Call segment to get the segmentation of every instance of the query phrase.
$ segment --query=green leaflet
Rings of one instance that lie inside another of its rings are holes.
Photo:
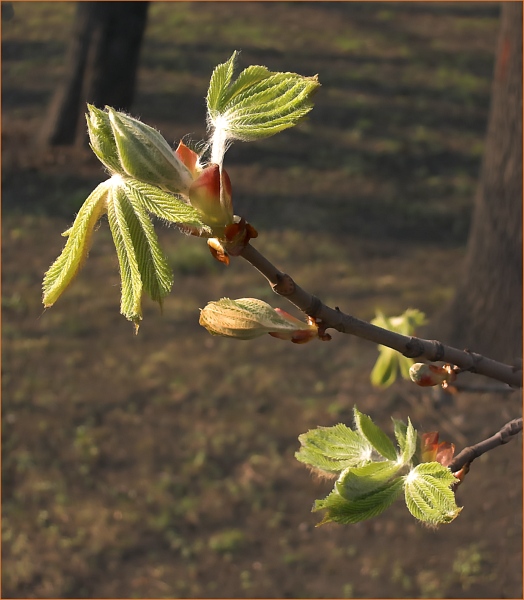
[[[355,406],[354,411],[355,424],[357,429],[368,441],[379,454],[385,458],[393,461],[397,461],[397,453],[394,445],[385,433],[378,427],[372,421],[369,416],[362,414]]]
[[[311,95],[320,85],[316,77],[306,77],[293,73],[278,73],[269,71],[265,66],[251,66],[241,72],[236,81],[232,83],[234,65],[237,54],[235,51],[230,59],[216,68],[212,75],[207,96],[208,120],[221,144],[225,138],[249,141],[268,137],[294,125],[312,109]]]
[[[96,187],[81,207],[71,228],[67,230],[67,242],[62,252],[46,273],[43,282],[43,302],[45,307],[52,306],[71,282],[80,269],[87,256],[93,231],[97,222],[106,210],[106,198],[112,184],[111,180],[107,180]]]
[[[139,202],[151,213],[160,218],[173,223],[178,223],[199,229],[204,234],[212,235],[212,230],[202,222],[198,211],[190,205],[169,193],[162,190],[156,186],[133,179],[124,179],[121,186],[127,191],[130,198],[133,197]]]
[[[167,260],[160,246],[157,236],[150,218],[146,211],[142,202],[137,201],[137,197],[131,194],[126,197],[132,205],[137,221],[132,221],[135,226],[131,229],[131,233],[136,251],[142,280],[145,289],[152,299],[162,305],[163,298],[170,292],[173,282],[173,275]]]
[[[342,423],[329,427],[320,427],[299,436],[301,448],[295,455],[298,461],[329,473],[338,473],[349,467],[354,467],[364,465],[370,461],[372,447],[360,433],[352,430]]]
[[[434,525],[453,521],[463,509],[456,505],[454,493],[450,487],[458,481],[447,468],[436,462],[418,464],[409,474],[404,477],[405,499],[408,509],[415,518]]]
[[[413,458],[418,448],[419,437],[408,416],[408,422],[407,426],[399,421],[394,420],[395,428],[395,433],[401,452],[401,462],[404,464],[408,464]]]
[[[399,472],[403,465],[392,461],[383,461],[379,462],[373,462],[361,467],[347,469],[341,475],[336,483],[335,487],[341,496],[347,500],[354,501],[369,495],[382,487],[394,476]]]
[[[327,511],[323,519],[317,526],[330,522],[335,522],[343,524],[348,524],[355,523],[378,516],[385,510],[398,498],[402,491],[403,483],[402,478],[397,478],[376,489],[368,495],[356,500],[346,500],[335,490],[323,500],[316,500],[313,511],[325,510]]]
[[[134,243],[138,226],[137,218],[121,187],[116,186],[111,189],[111,195],[108,204],[108,219],[119,262],[122,286],[121,291],[121,313],[129,320],[134,321],[136,329],[142,317],[141,302],[143,284],[140,272],[139,261]]]

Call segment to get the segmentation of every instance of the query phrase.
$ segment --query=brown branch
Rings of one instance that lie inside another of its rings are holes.
[[[522,387],[522,368],[501,363],[467,350],[462,351],[445,345],[435,340],[430,340],[404,335],[381,328],[342,312],[338,307],[334,309],[327,306],[319,299],[297,285],[291,277],[278,269],[264,256],[251,245],[247,244],[240,255],[266,277],[275,292],[289,301],[302,311],[313,318],[324,328],[332,328],[342,333],[350,334],[393,349],[409,358],[426,360],[431,362],[442,361],[457,366],[462,370],[477,373],[505,383],[513,387]]]
[[[463,467],[470,464],[476,458],[488,451],[494,448],[507,443],[516,435],[522,431],[523,427],[523,418],[518,418],[509,422],[502,427],[499,432],[488,438],[472,446],[464,448],[454,459],[448,467],[453,473],[457,472]]]

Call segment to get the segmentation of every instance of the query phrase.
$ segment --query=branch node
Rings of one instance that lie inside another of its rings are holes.
[[[424,354],[424,348],[422,343],[420,339],[416,337],[411,336],[405,346],[405,350],[401,353],[408,358],[416,358]]]
[[[433,351],[430,360],[433,362],[437,362],[442,361],[445,355],[445,349],[443,344],[437,340],[429,340],[433,347]]]
[[[316,296],[312,296],[311,302],[310,304],[304,312],[309,316],[314,318],[315,320],[317,315],[320,311],[322,307],[322,303],[320,299]]]
[[[293,294],[296,289],[296,285],[294,281],[288,274],[282,273],[277,273],[276,277],[277,279],[277,283],[272,285],[272,288],[274,292],[282,296],[288,296]]]

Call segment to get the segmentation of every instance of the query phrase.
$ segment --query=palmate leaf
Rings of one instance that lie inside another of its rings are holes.
[[[142,317],[141,300],[143,289],[147,292],[153,300],[162,304],[162,300],[170,291],[173,281],[173,275],[166,258],[160,247],[159,242],[148,214],[145,209],[142,196],[138,193],[129,193],[129,187],[123,184],[113,186],[108,203],[108,218],[119,262],[122,283],[121,312],[137,326]]]
[[[241,72],[236,81],[232,83],[234,65],[237,54],[236,51],[227,62],[218,66],[212,74],[207,97],[208,119],[211,127],[215,129],[215,135],[222,141],[226,139],[237,139],[248,141],[267,137],[293,126],[312,109],[311,95],[320,85],[316,77],[304,77],[295,73],[282,73],[272,72],[261,66],[251,66]]]
[[[435,462],[418,464],[409,474],[404,477],[405,499],[408,509],[414,517],[424,522],[434,525],[453,521],[463,509],[456,505],[454,493],[450,487],[458,481],[448,469],[439,463]]]
[[[360,433],[352,430],[342,423],[331,427],[319,427],[299,436],[301,447],[295,456],[300,462],[329,473],[338,473],[349,467],[362,466],[370,461],[372,447]]]
[[[80,269],[88,253],[92,234],[97,222],[106,211],[106,200],[112,185],[111,180],[107,180],[96,187],[81,207],[74,222],[72,227],[65,232],[68,239],[62,252],[46,273],[43,282],[43,302],[45,307],[52,306],[71,282]]]
[[[378,516],[392,504],[400,495],[402,491],[403,483],[402,478],[397,478],[377,488],[370,494],[355,500],[348,500],[344,498],[335,490],[323,500],[317,500],[312,511],[326,510],[326,514],[318,526],[331,522],[336,522],[342,524],[350,524],[355,523]]]
[[[355,425],[357,429],[368,441],[379,454],[385,458],[393,461],[397,460],[397,453],[394,444],[382,430],[374,424],[370,417],[361,413],[355,406],[354,411]]]

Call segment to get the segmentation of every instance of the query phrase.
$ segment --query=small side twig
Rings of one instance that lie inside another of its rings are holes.
[[[334,309],[327,306],[317,298],[296,284],[292,278],[278,269],[264,256],[250,244],[247,244],[239,254],[266,277],[275,292],[285,298],[306,314],[314,319],[323,329],[332,328],[342,333],[354,335],[380,345],[388,346],[409,358],[426,360],[432,362],[443,361],[456,366],[462,371],[474,372],[502,382],[516,388],[522,387],[522,367],[504,364],[467,350],[460,350],[443,344],[436,340],[427,340],[412,336],[406,336],[374,325],[342,312],[338,307]]]
[[[516,435],[522,431],[523,427],[523,418],[517,418],[507,423],[494,435],[472,446],[464,448],[453,460],[448,467],[454,473],[458,472],[463,467],[470,464],[472,461],[488,451],[499,446],[507,443]]]

